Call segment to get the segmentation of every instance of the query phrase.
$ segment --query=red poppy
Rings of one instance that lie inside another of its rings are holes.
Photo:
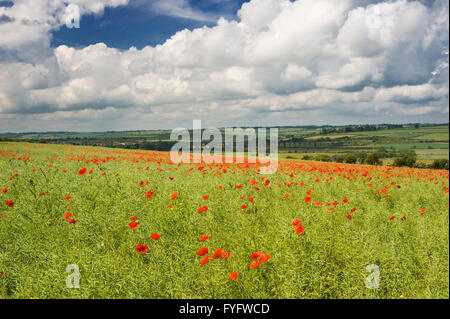
[[[253,261],[250,265],[250,269],[255,269],[259,267],[260,263],[258,260]]]
[[[338,201],[335,201],[331,204],[334,206],[338,205]]]
[[[270,254],[265,254],[262,256],[261,257],[259,261],[261,263],[266,263],[270,258],[271,257]]]
[[[247,207],[247,205],[243,204],[241,207],[241,209],[246,209]]]
[[[77,220],[75,219],[70,219],[69,222],[69,224],[73,224],[77,223]]]
[[[220,258],[224,259],[228,259],[231,255],[233,253],[229,252],[223,252],[222,255],[222,257]]]
[[[80,176],[85,174],[87,170],[86,168],[81,168],[83,169],[79,170],[78,175],[80,175]]]
[[[405,221],[406,219],[406,217],[404,215],[402,218],[401,216],[401,221]]]
[[[347,203],[348,201],[348,199],[346,198],[345,199],[344,198],[342,202],[344,203]]]
[[[71,196],[67,195],[66,197],[65,195],[65,200],[70,200],[71,198]]]
[[[138,227],[138,222],[130,222],[128,228],[133,229],[137,229]]]
[[[356,206],[355,208],[354,206],[351,210],[351,212],[353,212],[357,210]]]
[[[150,237],[151,238],[155,240],[157,240],[162,236],[156,233],[152,233]]]
[[[295,218],[292,222],[291,224],[294,226],[297,226],[301,224],[301,220],[299,218]]]
[[[208,249],[209,248],[206,247],[202,248],[197,251],[197,255],[201,256],[205,256],[203,255],[208,254]]]
[[[132,220],[136,220],[138,217],[135,215],[132,216],[128,219]]]
[[[229,280],[234,280],[238,278],[238,273],[236,272],[232,272],[228,277]]]
[[[203,212],[208,210],[208,207],[207,206],[203,206],[198,209],[198,213],[201,214]]]
[[[149,248],[148,246],[143,244],[138,244],[140,245],[137,245],[135,249],[137,251],[135,252],[141,253],[145,253],[147,252]]]
[[[313,198],[309,196],[304,199],[305,203],[310,203],[312,199]]]
[[[6,202],[6,206],[11,207],[15,206],[14,205],[14,202],[11,200],[7,200]]]
[[[210,239],[210,236],[209,236],[205,234],[204,234],[200,236],[200,241],[205,241]]]
[[[253,202],[254,201],[254,197],[252,197],[248,198],[249,203],[250,202]]]
[[[69,218],[73,215],[69,212],[66,212],[64,216],[64,219],[69,220]]]
[[[305,231],[305,229],[301,224],[297,226],[296,229],[296,233],[300,235]]]
[[[240,184],[236,186],[236,189],[239,189],[243,187],[244,186]]]
[[[352,220],[352,216],[349,214],[347,214],[346,217],[348,220]]]
[[[391,220],[395,219],[395,216],[391,216],[389,219],[389,221],[393,221]]]
[[[205,200],[207,200],[209,197],[209,195],[204,195],[202,199]]]
[[[284,198],[287,198],[291,195],[287,193],[286,193],[284,196]]]
[[[252,252],[252,254],[250,258],[251,260],[261,257],[262,253],[261,251],[256,251],[258,252]]]
[[[207,263],[209,262],[210,256],[207,256],[201,260],[201,265],[202,267]]]
[[[153,193],[150,189],[147,193],[146,191],[146,199],[150,198],[153,194]]]
[[[178,191],[177,193],[176,191],[172,193],[171,196],[171,200],[174,200],[178,195]]]
[[[427,212],[427,210],[423,208],[421,208],[420,213],[422,215]]]
[[[2,191],[5,195],[6,194],[8,190],[9,189],[5,187],[5,188],[2,189]]]
[[[214,250],[213,256],[212,254],[213,259],[217,259],[222,257],[223,253],[222,248],[218,248],[215,252]]]

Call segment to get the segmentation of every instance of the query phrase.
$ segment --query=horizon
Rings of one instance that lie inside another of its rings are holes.
[[[406,126],[411,125],[419,125],[424,127],[431,126],[450,126],[449,122],[445,123],[438,123],[416,122],[414,123],[382,123],[370,124],[366,123],[362,124],[355,124],[333,125],[286,125],[264,126],[239,126],[239,128],[303,128],[312,127],[319,128],[334,127],[338,128],[345,127],[350,127],[370,125],[387,125],[391,126],[400,125]],[[1,132],[0,130],[0,135],[13,134],[42,134],[75,133],[110,133],[133,132],[139,132],[146,131],[150,132],[155,131],[171,131],[177,128],[158,128],[156,129],[147,129],[125,130],[116,130],[94,131],[31,131],[9,132]],[[225,126],[217,128],[219,129],[232,128],[230,127]],[[190,131],[192,128],[188,127],[184,127]],[[207,127],[202,127],[201,130],[207,129]],[[237,126],[233,128],[237,128]]]

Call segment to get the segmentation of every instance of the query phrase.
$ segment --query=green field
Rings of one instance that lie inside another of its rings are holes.
[[[143,151],[45,144],[9,143],[0,143],[0,298],[387,298],[449,298],[449,212],[448,203],[449,171],[442,171],[298,161],[281,161],[276,174],[262,176],[255,165],[239,164],[173,164],[166,153]],[[68,288],[65,281],[73,272],[66,272],[67,265],[77,265],[80,273],[80,288]],[[379,287],[366,286],[368,265],[379,266]],[[207,247],[209,252],[200,257],[196,252]],[[136,252],[137,245],[146,245],[148,250]],[[209,235],[209,239],[200,242],[201,235]],[[137,228],[130,228],[132,222],[138,222]]]

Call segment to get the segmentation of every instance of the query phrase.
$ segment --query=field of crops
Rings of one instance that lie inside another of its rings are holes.
[[[449,298],[449,171],[441,171],[282,160],[275,175],[262,175],[255,164],[173,164],[167,153],[45,144],[1,143],[0,148],[0,298]],[[77,265],[80,275],[79,288],[67,288],[68,265]],[[366,279],[375,274],[365,271],[369,265],[375,265],[379,271],[379,287],[367,286]]]

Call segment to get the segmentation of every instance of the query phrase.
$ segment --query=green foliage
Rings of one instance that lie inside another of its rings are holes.
[[[417,159],[416,156],[406,155],[399,158],[396,158],[394,161],[393,166],[400,167],[414,167]]]
[[[431,168],[435,169],[444,170],[449,170],[449,160],[447,159],[437,159],[431,164]]]
[[[364,161],[365,164],[372,165],[381,165],[382,163],[377,152],[373,152],[375,153],[369,153],[366,157]]]

